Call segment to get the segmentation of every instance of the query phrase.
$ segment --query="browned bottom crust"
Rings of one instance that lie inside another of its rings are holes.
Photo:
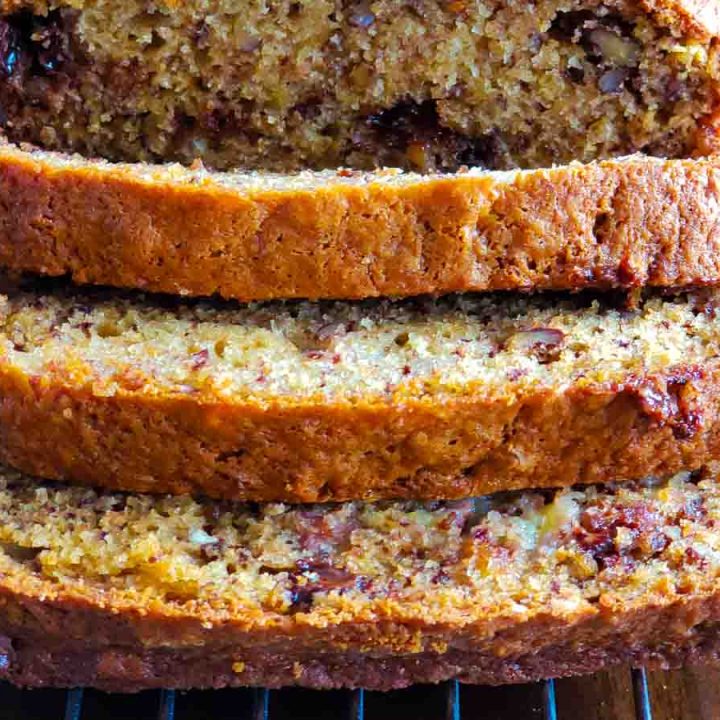
[[[237,686],[262,686],[272,688],[299,686],[316,689],[361,688],[386,691],[423,683],[434,683],[455,679],[465,683],[499,685],[593,673],[620,664],[668,669],[690,664],[714,664],[720,662],[720,635],[716,624],[703,629],[692,645],[617,645],[604,647],[559,645],[543,648],[540,652],[502,658],[482,653],[454,651],[443,654],[426,653],[402,657],[374,657],[357,652],[317,656],[284,657],[280,654],[263,654],[261,649],[252,659],[237,662],[232,653],[208,653],[202,649],[131,649],[122,647],[73,649],[28,643],[0,637],[0,677],[19,685],[35,687],[93,687],[114,692],[132,692],[155,688],[219,688]]]
[[[659,160],[641,157],[509,174],[492,173],[406,178],[382,175],[327,174],[321,179],[256,180],[235,185],[209,173],[67,160],[51,154],[24,152],[7,145],[0,147],[0,265],[11,270],[70,276],[76,281],[191,295],[218,295],[245,300],[280,298],[355,298],[466,291],[708,285],[720,281],[719,160]]]
[[[466,682],[503,683],[589,672],[617,663],[666,665],[715,660],[720,644],[720,491],[716,474],[701,480],[687,475],[637,484],[489,499],[483,503],[410,503],[304,508],[273,506],[258,508],[174,498],[130,497],[43,484],[8,474],[0,500],[0,635],[10,639],[0,645],[0,675],[24,684],[90,685],[108,689],[242,685],[390,688],[457,677]]]

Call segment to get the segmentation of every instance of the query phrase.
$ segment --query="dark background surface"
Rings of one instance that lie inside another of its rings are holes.
[[[388,693],[338,691],[322,692],[295,689],[268,691],[246,689],[172,693],[146,692],[135,695],[110,695],[95,691],[21,690],[0,683],[0,718],[11,720],[173,720],[315,720],[501,720],[658,720],[720,720],[720,669],[700,668],[663,672],[632,673],[626,667],[588,677],[558,680],[553,683],[491,688],[449,683],[437,686],[424,686]],[[641,702],[646,688],[649,705]]]

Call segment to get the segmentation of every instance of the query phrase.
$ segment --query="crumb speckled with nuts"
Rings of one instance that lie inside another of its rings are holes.
[[[291,506],[280,504],[248,505],[197,500],[187,497],[157,497],[104,492],[41,483],[5,470],[0,479],[0,572],[13,574],[31,589],[49,581],[54,591],[140,602],[144,599],[170,606],[199,609],[210,619],[261,609],[271,618],[302,614],[308,622],[332,622],[382,610],[384,602],[399,603],[406,615],[465,623],[485,613],[516,614],[540,610],[592,608],[602,599],[618,598],[629,605],[714,587],[720,577],[720,496],[715,476],[680,474],[670,479],[554,491],[507,494],[449,502],[389,502]]]
[[[152,301],[22,293],[5,297],[0,304],[0,360],[33,377],[76,387],[91,387],[94,394],[195,395],[199,400],[313,402],[385,402],[404,398],[431,399],[481,393],[489,398],[516,394],[545,387],[597,386],[717,359],[720,322],[714,310],[714,295],[704,295],[704,304],[692,296],[673,299],[649,298],[631,311],[587,299],[522,299],[463,296],[438,300],[378,301],[359,303],[297,303],[244,306],[199,304],[171,307]]]

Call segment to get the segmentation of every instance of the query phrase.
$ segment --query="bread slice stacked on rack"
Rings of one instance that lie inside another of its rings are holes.
[[[720,6],[698,0],[541,0],[533,4],[490,0],[226,1],[0,2],[0,219],[0,488],[0,676],[27,685],[87,685],[116,690],[241,685],[392,688],[449,678],[497,684],[586,672],[623,662],[669,665],[716,660],[720,646],[720,165]]]
[[[155,687],[216,687],[238,685],[393,688],[456,677],[468,682],[503,683],[597,671],[615,663],[655,664],[714,661],[717,656],[720,567],[720,496],[717,476],[682,474],[663,480],[452,501],[350,502],[324,505],[248,504],[199,500],[181,496],[132,495],[50,485],[6,471],[0,478],[0,576],[5,631],[3,675],[16,682],[35,685],[94,686],[121,691]]]

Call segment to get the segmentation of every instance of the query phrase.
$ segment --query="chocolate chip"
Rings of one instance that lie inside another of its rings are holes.
[[[566,74],[573,83],[579,84],[583,83],[585,76],[584,68],[570,65],[566,68]]]
[[[19,31],[8,22],[4,20],[0,20],[0,69],[4,75],[10,76],[14,73],[19,61]]]
[[[580,547],[587,551],[598,563],[601,568],[610,567],[629,554],[637,552],[648,557],[663,551],[668,543],[663,532],[663,517],[647,503],[640,502],[632,505],[612,504],[604,503],[586,508],[580,515],[579,524],[574,531],[574,537]],[[625,530],[626,541],[621,545],[616,542],[621,530]]]
[[[31,70],[35,74],[49,74],[59,71],[63,65],[71,60],[73,55],[70,45],[70,30],[76,14],[66,10],[54,10],[45,17],[32,15],[29,11],[24,11],[7,16],[0,21],[0,64],[5,74],[11,75],[22,68]]]
[[[370,7],[369,0],[346,0],[345,3],[348,21],[350,25],[359,28],[367,28],[373,25],[376,18]]]
[[[588,23],[593,21],[595,17],[592,12],[585,10],[579,11],[559,12],[552,22],[547,34],[556,41],[565,42],[578,43],[582,36],[584,27]]]
[[[214,543],[201,544],[199,551],[202,558],[208,562],[211,562],[220,558],[225,553],[226,543],[221,539],[217,539]]]
[[[3,109],[3,113],[11,117],[21,108],[31,106],[44,108],[56,113],[60,112],[68,96],[67,91],[73,67],[84,62],[82,54],[74,39],[74,26],[79,12],[65,8],[51,11],[45,16],[36,16],[27,10],[7,15],[0,19],[0,77],[5,81],[0,84],[0,105]]]
[[[205,20],[203,20],[197,23],[193,31],[193,38],[197,47],[200,49],[206,49],[209,44],[210,29]]]
[[[466,165],[470,167],[482,167],[491,168],[499,166],[499,160],[507,154],[507,147],[498,131],[493,131],[478,138],[470,139],[466,139],[467,146],[457,154],[458,160],[462,165]]]
[[[301,117],[303,121],[311,121],[319,117],[322,112],[322,97],[313,97],[294,106],[293,110]]]
[[[665,100],[670,103],[679,101],[685,97],[688,91],[687,85],[678,77],[672,77],[668,82],[665,88]]]
[[[615,68],[617,69],[610,70],[602,74],[598,81],[598,86],[601,92],[605,94],[617,94],[622,92],[626,80],[628,76],[627,70],[620,68]]]
[[[38,547],[32,547],[22,546],[18,544],[9,542],[0,542],[0,551],[4,554],[11,558],[16,562],[24,564],[32,564],[40,553],[46,548]]]
[[[7,670],[11,665],[14,658],[14,649],[13,642],[8,636],[0,636],[0,670]]]
[[[351,15],[348,22],[355,27],[366,28],[370,27],[375,21],[375,15],[371,12],[358,12]]]
[[[503,166],[509,153],[500,132],[493,131],[479,137],[470,137],[445,126],[439,114],[436,101],[430,100],[419,102],[407,100],[368,116],[363,127],[353,134],[353,143],[364,151],[378,157],[378,165],[408,164],[418,165],[410,162],[417,154],[417,148],[422,148],[422,171],[455,170],[460,166],[482,167],[491,169]]]
[[[62,65],[68,58],[68,37],[66,31],[57,23],[54,22],[44,27],[42,27],[33,34],[32,39],[38,48],[37,53],[37,63],[46,73],[50,73],[59,70]]]
[[[314,596],[319,593],[327,593],[333,591],[338,591],[342,592],[356,587],[360,584],[361,578],[344,569],[335,567],[326,563],[318,563],[311,560],[298,560],[297,569],[304,575],[305,583],[300,585],[300,575],[291,575],[291,587],[290,592],[291,612],[307,612],[313,605]],[[306,577],[309,572],[310,578]]]
[[[296,587],[291,590],[290,596],[291,612],[308,612],[312,607],[314,591],[310,587]]]

